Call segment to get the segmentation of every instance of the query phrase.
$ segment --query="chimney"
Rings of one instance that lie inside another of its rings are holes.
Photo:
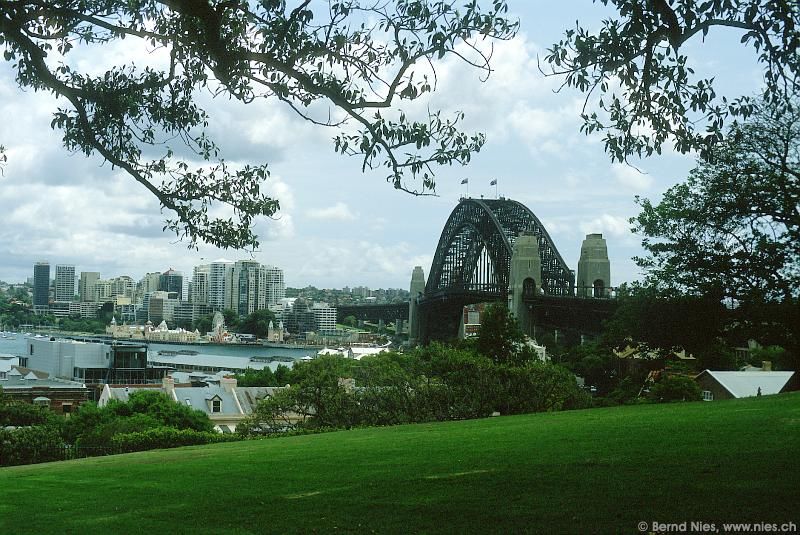
[[[766,361],[762,361],[762,371],[772,371],[772,362],[770,361],[764,360]]]
[[[168,375],[163,378],[162,385],[164,392],[171,396],[174,392],[175,387],[175,383],[173,377]]]
[[[221,378],[220,383],[223,388],[225,392],[232,392],[237,386],[237,378],[229,376],[224,376],[226,377]]]

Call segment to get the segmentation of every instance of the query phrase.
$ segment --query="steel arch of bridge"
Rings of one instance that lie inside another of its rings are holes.
[[[435,300],[457,295],[479,297],[483,295],[488,299],[504,299],[508,296],[511,258],[515,239],[524,231],[531,232],[538,240],[542,271],[542,287],[546,295],[573,296],[574,284],[574,275],[562,258],[539,219],[525,206],[516,201],[505,199],[474,199],[468,198],[461,201],[452,212],[442,232],[435,254],[426,286],[424,300]]]

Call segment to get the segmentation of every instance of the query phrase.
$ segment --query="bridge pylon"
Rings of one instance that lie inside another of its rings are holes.
[[[513,313],[524,333],[532,337],[533,325],[533,314],[530,306],[530,299],[542,293],[542,275],[541,260],[538,239],[532,232],[522,231],[514,242],[510,264],[509,291],[509,311]]]
[[[611,292],[610,269],[610,262],[608,256],[606,241],[600,233],[588,234],[582,244],[580,258],[578,264],[578,285],[577,293],[578,297],[588,297],[605,298],[610,297]]]
[[[415,266],[413,270],[410,286],[409,319],[409,344],[413,346],[417,344],[420,338],[420,319],[418,307],[418,300],[424,294],[426,283],[423,268],[420,266]]]

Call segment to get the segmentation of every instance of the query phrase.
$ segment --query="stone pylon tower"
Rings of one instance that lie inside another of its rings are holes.
[[[420,334],[420,320],[418,312],[418,298],[424,294],[425,290],[425,279],[424,272],[421,266],[415,266],[413,270],[410,286],[409,321],[409,344],[414,345],[418,342]]]
[[[577,288],[577,296],[582,297],[610,297],[611,288],[610,271],[610,262],[608,256],[606,241],[601,234],[588,234],[582,244],[580,258],[578,263]]]
[[[509,284],[509,311],[514,314],[523,332],[532,335],[532,314],[524,299],[542,293],[542,273],[538,239],[532,233],[525,231],[518,236],[514,243],[511,260]]]

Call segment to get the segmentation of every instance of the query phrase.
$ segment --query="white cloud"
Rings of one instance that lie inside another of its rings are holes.
[[[587,222],[581,223],[580,227],[585,234],[594,233],[601,233],[610,235],[614,237],[628,237],[632,235],[630,231],[630,225],[627,217],[617,216],[605,213],[599,217]]]
[[[348,221],[355,220],[357,216],[344,202],[338,202],[335,204],[326,208],[314,209],[307,211],[308,216],[314,219]]]
[[[629,165],[621,164],[612,164],[612,173],[615,180],[618,184],[636,193],[642,193],[648,191],[652,186],[654,182],[653,177],[645,172]]]

